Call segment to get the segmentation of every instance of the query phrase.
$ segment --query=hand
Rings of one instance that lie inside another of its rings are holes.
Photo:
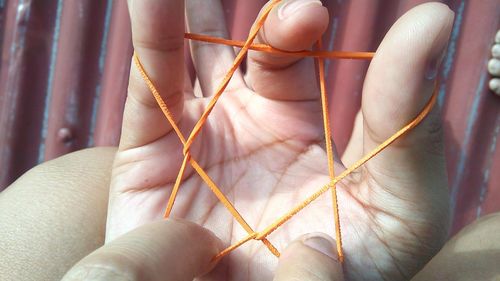
[[[193,223],[174,220],[150,223],[134,230],[120,237],[98,249],[84,258],[70,269],[67,274],[63,277],[62,281],[79,280],[104,280],[111,281],[126,280],[130,281],[139,280],[168,280],[175,281],[190,280],[211,270],[216,263],[209,260],[222,248],[221,241],[209,231]]]
[[[222,242],[211,232],[191,222],[170,219],[165,221],[150,223],[123,235],[93,252],[84,258],[70,269],[61,281],[82,280],[131,281],[138,280],[187,281],[207,273],[215,266],[217,261],[212,261],[213,256],[223,249]],[[283,253],[274,281],[304,280],[331,281],[343,281],[341,266],[334,250],[335,245],[331,242],[330,238],[324,235],[310,235],[293,242]]]
[[[208,172],[254,229],[261,230],[328,181],[319,98],[313,60],[273,56],[253,52],[249,54],[247,75],[237,72],[190,151]],[[444,243],[447,234],[448,214],[447,185],[439,113],[436,106],[426,119],[416,128],[369,162],[354,175],[337,185],[346,259],[345,272],[351,280],[405,280],[414,275]],[[373,148],[411,120],[423,107],[432,93],[436,71],[446,46],[453,20],[452,12],[444,5],[434,3],[420,6],[410,11],[395,23],[382,42],[368,70],[363,92],[362,111],[356,125],[350,147],[343,157],[347,163]],[[156,104],[134,65],[131,71],[128,97],[125,110],[120,148],[116,155],[112,178],[106,240],[110,241],[119,235],[148,222],[160,220],[182,159],[182,146]],[[130,0],[129,4],[134,46],[145,68],[176,118],[177,123],[186,136],[190,132],[234,57],[232,48],[208,44],[192,43],[191,48],[197,73],[197,85],[193,90],[184,74],[184,0]],[[285,1],[271,12],[259,37],[260,41],[285,50],[307,49],[322,35],[328,23],[327,10],[316,1]],[[187,169],[172,215],[192,221],[213,231],[226,243],[243,238],[246,234],[192,169]],[[277,261],[260,242],[250,242],[227,257],[207,278],[211,280],[270,280]],[[331,199],[324,195],[269,237],[280,250],[295,237],[313,231],[333,233]],[[186,4],[188,28],[192,32],[225,36],[226,32],[220,2],[216,0],[187,0]],[[345,164],[337,162],[337,174]],[[295,11],[293,4],[304,4]],[[206,98],[195,98],[201,94]]]

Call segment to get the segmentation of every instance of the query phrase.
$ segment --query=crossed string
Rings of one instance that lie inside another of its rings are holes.
[[[228,247],[216,255],[214,259],[221,258],[250,240],[259,240],[277,257],[281,256],[279,251],[266,237],[327,191],[331,189],[331,195],[338,256],[340,261],[344,261],[341,230],[337,197],[336,184],[382,151],[388,146],[420,123],[429,113],[436,101],[436,87],[430,99],[420,113],[409,123],[337,176],[335,177],[333,148],[331,134],[331,127],[329,118],[327,96],[325,84],[324,59],[371,59],[375,54],[371,52],[337,52],[322,51],[322,44],[321,39],[316,43],[318,51],[310,51],[306,50],[295,52],[280,50],[266,44],[253,44],[254,40],[270,12],[281,0],[273,0],[263,10],[261,14],[252,27],[246,41],[238,41],[197,34],[186,33],[185,38],[187,39],[227,45],[241,48],[228,72],[216,90],[214,95],[200,118],[186,140],[176,123],[173,115],[146,72],[136,52],[133,57],[136,66],[163,113],[183,145],[183,160],[166,207],[164,218],[169,217],[174,204],[188,161],[215,195],[248,234],[245,238]],[[263,230],[259,232],[254,231],[206,172],[193,157],[190,152],[190,147],[202,129],[209,115],[213,109],[249,50],[252,50],[274,54],[301,57],[315,57],[317,61],[322,110],[329,175],[330,181]]]

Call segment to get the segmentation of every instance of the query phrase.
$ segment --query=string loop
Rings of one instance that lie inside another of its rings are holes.
[[[265,44],[254,44],[253,42],[258,32],[262,27],[266,18],[270,12],[281,0],[274,0],[266,6],[253,26],[246,41],[242,42],[203,35],[186,33],[185,38],[239,47],[241,48],[232,66],[217,89],[212,99],[189,135],[186,139],[180,130],[166,104],[149,77],[139,59],[138,54],[134,52],[133,58],[136,66],[163,113],[177,135],[183,146],[183,161],[168,201],[164,217],[169,217],[188,162],[200,176],[218,199],[245,230],[247,232],[247,236],[222,251],[213,258],[215,260],[223,257],[250,240],[260,241],[278,258],[280,254],[275,246],[268,241],[267,237],[303,209],[327,191],[331,189],[333,206],[337,249],[340,262],[344,261],[339,213],[336,194],[336,184],[382,151],[388,146],[420,123],[429,113],[436,101],[438,83],[436,82],[433,94],[423,109],[413,120],[336,177],[334,169],[333,147],[331,139],[331,128],[328,111],[328,104],[325,84],[324,65],[324,59],[338,58],[361,59],[371,59],[375,53],[367,52],[330,52],[322,50],[321,41],[318,42],[318,51],[289,52],[277,49]],[[263,230],[259,232],[254,231],[210,177],[192,156],[190,150],[192,144],[201,131],[208,117],[227,86],[234,73],[239,67],[249,49],[267,53],[305,57],[314,57],[318,59],[318,68],[326,146],[330,181]]]

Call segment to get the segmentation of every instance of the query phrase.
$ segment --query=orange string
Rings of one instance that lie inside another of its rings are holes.
[[[217,89],[212,99],[191,132],[187,140],[178,127],[172,114],[151,80],[147,74],[136,53],[134,53],[134,62],[147,86],[150,90],[163,113],[184,146],[183,150],[184,158],[166,207],[165,217],[170,216],[188,161],[219,200],[246,231],[249,235],[217,254],[213,259],[220,259],[250,240],[261,240],[275,256],[279,256],[279,251],[265,238],[273,232],[329,189],[331,190],[337,247],[339,259],[342,263],[344,258],[336,188],[336,184],[383,150],[392,143],[419,124],[431,110],[436,100],[437,82],[433,95],[423,109],[412,121],[340,174],[335,176],[332,138],[325,81],[324,64],[324,59],[338,58],[361,59],[371,59],[375,53],[367,52],[332,52],[322,51],[322,42],[318,41],[318,51],[307,51],[291,52],[277,49],[265,44],[254,44],[253,42],[258,32],[262,27],[269,13],[281,0],[274,0],[265,8],[251,30],[245,42],[189,33],[185,33],[185,38],[189,39],[233,46],[242,48],[236,57],[234,63]],[[249,49],[268,53],[304,57],[314,57],[318,59],[318,70],[326,148],[330,181],[291,210],[260,232],[255,232],[213,181],[193,157],[189,150],[193,142],[203,127],[208,117]]]
[[[148,85],[168,120],[180,138],[184,145],[183,154],[184,152],[184,159],[180,169],[170,196],[167,205],[164,217],[168,217],[170,213],[174,203],[185,171],[188,158],[191,158],[190,162],[193,167],[204,180],[212,191],[237,220],[244,229],[249,233],[254,233],[253,229],[248,224],[225,196],[207,174],[190,155],[189,150],[194,140],[201,130],[209,115],[218,100],[224,91],[233,75],[238,68],[246,54],[249,47],[252,43],[273,7],[283,0],[273,0],[264,10],[252,29],[247,40],[235,60],[231,68],[226,75],[206,109],[199,120],[196,124],[187,140],[183,141],[184,137],[180,137],[182,134],[176,125],[173,117],[170,111],[166,110],[166,105],[156,89],[152,90],[154,86],[150,79]],[[275,256],[280,256],[279,252],[266,238],[261,240]],[[143,78],[147,76],[136,54],[136,65],[140,65],[142,69],[141,74]]]
[[[229,83],[231,78],[242,62],[245,56],[258,33],[264,24],[265,21],[272,8],[283,0],[272,0],[268,6],[264,8],[261,15],[257,20],[251,29],[248,37],[242,48],[236,57],[231,68],[230,69],[217,89],[213,97],[199,120],[194,127],[187,141],[185,149],[190,147],[192,143],[196,137],[200,132],[202,127],[205,123],[209,115],[213,109],[222,94]]]
[[[217,89],[213,97],[198,122],[196,123],[187,140],[183,142],[184,146],[183,152],[185,156],[184,161],[185,163],[190,156],[189,150],[196,137],[200,132],[208,117],[220,97],[226,88],[235,72],[243,60],[250,46],[260,30],[273,7],[283,0],[273,0],[263,11],[261,15],[252,28],[248,37],[245,43],[235,59],[232,66]],[[253,230],[215,184],[197,163],[193,161],[191,164],[204,180],[213,192],[226,207],[248,233],[253,233]],[[187,165],[181,165],[179,172],[166,208],[165,217],[168,217],[173,206],[186,166]],[[266,239],[261,240],[275,256],[280,256],[279,251]]]
[[[325,72],[324,59],[320,57],[318,59],[318,70],[320,89],[322,108],[323,121],[324,127],[326,148],[330,181],[333,181],[335,177],[334,162],[334,158],[332,140],[331,126],[329,116],[328,103],[327,98],[325,78]],[[343,262],[344,258],[342,246],[342,241],[340,225],[339,213],[336,188],[335,183],[331,188],[333,212],[334,217],[336,241],[337,251],[340,261]],[[317,43],[319,51],[322,49],[322,40],[320,39]]]
[[[403,135],[418,125],[429,113],[435,103],[437,94],[437,82],[433,94],[428,102],[421,112],[408,124],[360,159],[327,184],[323,186],[317,191],[311,195],[305,200],[280,218],[255,236],[253,233],[249,235],[258,240],[269,235],[299,212],[316,199],[341,180],[342,180],[379,153],[392,143],[398,139]]]
[[[254,232],[254,231],[241,215],[202,168],[192,156],[187,152],[184,157],[183,163],[189,159],[190,164],[197,172],[216,196],[224,205],[238,222],[249,234]],[[173,115],[168,108],[165,102],[159,93],[151,80],[145,71],[143,66],[136,52],[134,52],[134,61],[143,79],[152,93],[156,101],[167,119],[178,136],[183,145],[186,146],[186,140],[176,123]],[[176,196],[186,165],[184,163],[181,167],[180,171],[168,202],[164,217],[167,218],[174,203]],[[280,253],[267,239],[262,239],[262,241],[275,256],[279,257]]]
[[[300,51],[290,51],[282,50],[278,49],[266,44],[258,43],[254,43],[249,46],[249,49],[262,52],[279,55],[283,55],[299,57],[312,57],[328,59],[350,59],[365,60],[370,59],[374,56],[374,52],[356,52],[334,51],[310,51],[306,50]],[[189,33],[185,33],[185,38],[192,40],[205,42],[226,45],[236,47],[243,47],[246,42],[240,41],[227,39],[198,34]]]

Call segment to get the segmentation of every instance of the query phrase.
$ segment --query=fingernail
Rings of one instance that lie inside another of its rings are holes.
[[[335,244],[332,238],[325,234],[319,233],[316,233],[305,236],[302,240],[302,243],[307,246],[326,255],[336,261],[338,261],[338,258]]]
[[[278,13],[278,15],[279,19],[283,20],[289,17],[300,10],[306,6],[313,5],[317,5],[322,6],[322,2],[319,0],[289,0],[291,1],[287,1],[279,8]]]
[[[436,57],[431,60],[430,61],[427,66],[425,73],[425,78],[429,80],[433,80],[437,78],[439,68],[446,54],[447,48],[447,43],[444,48],[439,54],[440,55]]]

